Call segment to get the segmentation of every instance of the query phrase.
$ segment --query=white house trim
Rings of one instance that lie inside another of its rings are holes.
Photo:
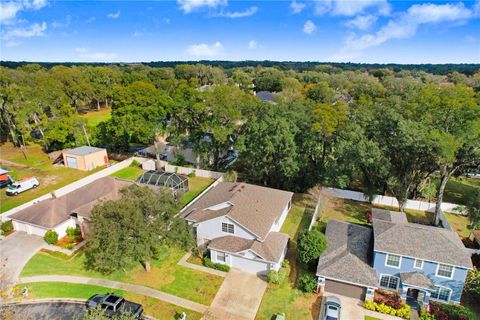
[[[401,268],[402,261],[402,257],[401,255],[393,254],[387,254],[384,265],[387,267],[399,269]],[[389,255],[390,256],[398,256],[399,258],[399,262],[398,266],[389,265],[388,262]]]
[[[424,260],[422,259],[415,259],[414,261],[413,268],[416,269],[422,270],[424,265]],[[420,267],[416,267],[416,265],[417,261],[421,261],[421,265]]]
[[[430,294],[430,300],[432,300],[444,303],[449,303],[451,299],[451,297],[453,290],[450,288],[444,286],[438,285],[434,286],[439,289],[435,290],[435,291],[439,291],[440,288],[445,289],[449,291],[449,293],[447,301],[440,299],[433,298]]]
[[[393,290],[397,291],[400,285],[401,279],[398,277],[388,274],[380,274],[379,279],[379,287],[382,288],[389,290]],[[381,285],[381,280],[383,276],[386,276],[395,278],[399,281],[397,281],[397,285],[396,289],[388,288],[390,287],[385,287]]]
[[[447,264],[439,264],[441,263],[437,264],[435,275],[437,277],[447,279],[453,279],[453,278],[455,271],[455,266],[454,266]],[[452,270],[451,275],[452,276],[448,277],[441,275],[438,274],[439,269],[441,265],[452,267]]]
[[[471,270],[472,269],[464,266],[456,265],[437,261],[433,260],[420,258],[411,256],[403,255],[396,253],[389,252],[385,251],[377,250],[374,249],[374,252],[382,253],[387,254],[399,255],[405,257],[405,258],[416,259],[421,259],[425,262],[426,261],[438,264],[450,265],[461,269]]]

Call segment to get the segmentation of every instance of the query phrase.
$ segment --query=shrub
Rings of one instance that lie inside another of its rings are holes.
[[[426,310],[422,308],[420,311],[420,316],[418,320],[435,320],[434,316],[426,311]]]
[[[232,170],[228,170],[225,174],[224,177],[224,181],[227,182],[237,182],[238,177],[238,173],[236,171]]]
[[[64,246],[65,249],[72,250],[74,248],[74,244],[68,244]]]
[[[44,240],[49,244],[53,244],[57,243],[58,239],[58,233],[53,230],[49,230],[45,233],[44,238]]]
[[[367,310],[371,310],[386,314],[403,318],[408,319],[410,318],[410,306],[406,305],[407,304],[402,304],[400,308],[397,310],[394,308],[383,303],[379,303],[374,301],[365,301],[364,306]]]
[[[374,298],[374,302],[378,303],[379,304],[384,304],[389,306],[397,310],[401,308],[402,308],[403,304],[398,294],[397,293],[393,293],[381,290],[376,290]]]
[[[304,292],[315,292],[317,288],[317,279],[314,275],[310,274],[304,274],[298,281],[298,285],[297,283],[298,288]]]
[[[188,174],[188,177],[192,178],[196,176],[196,173],[194,169],[192,172]]]
[[[132,167],[139,167],[140,165],[140,164],[137,160],[133,160],[129,166]]]
[[[79,227],[77,226],[75,227],[68,227],[66,230],[66,234],[69,236],[77,236],[81,234],[81,231]]]
[[[461,320],[459,319],[474,320],[473,313],[469,308],[459,305],[446,304],[432,301],[430,303],[431,314],[435,316],[437,319],[444,320]]]
[[[267,274],[267,282],[270,283],[276,284],[280,284],[279,274],[280,273],[274,270],[270,270]]]
[[[376,303],[372,301],[367,301],[364,303],[364,307],[368,310],[376,311]]]
[[[230,268],[231,267],[225,264],[217,263],[215,265],[214,263],[214,268],[220,271],[227,272],[229,272]]]
[[[285,282],[287,280],[290,273],[290,267],[288,264],[284,267],[280,268],[280,270],[278,272],[279,282],[280,284]]]
[[[410,319],[410,313],[411,309],[409,305],[404,304],[400,309],[396,310],[396,315],[399,317],[407,319]]]
[[[210,260],[212,259],[206,258],[203,259],[203,265],[206,267],[215,269],[213,268],[215,268],[215,264]]]
[[[313,229],[313,230],[301,234],[298,239],[297,252],[297,260],[301,263],[312,268],[314,267],[320,256],[327,246],[327,242],[326,238],[324,234],[317,230]]]
[[[1,224],[1,230],[5,233],[9,233],[13,231],[13,224],[12,220],[9,220]]]

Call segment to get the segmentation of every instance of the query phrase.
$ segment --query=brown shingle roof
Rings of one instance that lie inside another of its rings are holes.
[[[75,190],[59,198],[45,200],[24,209],[10,216],[12,219],[48,228],[52,228],[69,219],[72,213],[76,213],[81,216],[88,218],[93,207],[102,200],[117,200],[120,196],[119,190],[129,185],[133,184],[133,182],[117,179],[110,177],[104,177],[85,186]]]
[[[400,277],[402,284],[416,287],[423,288],[431,290],[435,290],[435,287],[431,280],[425,275],[423,273],[417,272],[402,272],[404,273],[400,273]]]
[[[270,232],[264,242],[233,236],[226,236],[213,239],[209,244],[207,248],[224,251],[232,253],[237,253],[248,250],[252,251],[266,261],[271,262],[278,262],[282,255],[288,242],[289,237],[287,234],[276,232]]]
[[[190,205],[184,212],[182,216],[190,221],[199,222],[215,218],[219,216],[226,215],[243,226],[261,239],[265,239],[269,232],[271,227],[280,216],[283,210],[291,199],[294,193],[285,191],[243,183],[238,183],[222,182],[210,190],[199,199]],[[206,210],[208,207],[228,202],[231,206],[217,210]]]

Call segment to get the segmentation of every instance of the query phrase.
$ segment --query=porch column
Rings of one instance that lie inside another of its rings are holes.
[[[365,299],[365,301],[373,301],[374,299],[375,288],[371,287],[367,287]]]
[[[407,286],[402,286],[400,289],[400,297],[403,303],[406,303],[408,288]]]
[[[324,294],[325,290],[325,279],[326,278],[318,276],[317,286],[317,290],[316,292],[322,295]]]
[[[427,311],[429,311],[429,303],[431,295],[431,292],[429,291],[425,291],[425,294],[423,302],[423,308]]]

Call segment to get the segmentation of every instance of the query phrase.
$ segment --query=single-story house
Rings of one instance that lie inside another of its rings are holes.
[[[63,152],[63,157],[64,165],[69,168],[73,168],[78,169],[84,171],[89,171],[101,166],[108,164],[109,161],[106,149],[88,146],[83,146],[76,148],[67,150]]]
[[[376,288],[398,293],[401,299],[414,306],[423,305],[427,307],[430,300],[456,304],[460,303],[467,272],[473,268],[470,254],[453,230],[408,222],[404,213],[372,209],[372,227],[356,225],[349,223],[330,220],[327,224],[326,235],[329,246],[319,259],[317,271],[319,289],[361,299],[371,299]]]
[[[193,227],[198,246],[205,246],[209,251],[212,262],[225,264],[251,273],[264,274],[271,270],[278,270],[281,266],[286,254],[289,235],[279,232],[285,220],[291,207],[291,200],[294,193],[243,183],[220,182],[187,207],[181,214]]]
[[[24,209],[10,216],[11,217],[15,231],[23,231],[32,234],[42,236],[49,230],[55,230],[58,234],[60,238],[66,235],[66,229],[78,225],[82,228],[82,232],[85,234],[88,227],[88,221],[90,213],[96,204],[103,200],[116,200],[120,198],[120,190],[125,187],[133,184],[133,182],[111,177],[104,177],[60,197],[42,201]]]

